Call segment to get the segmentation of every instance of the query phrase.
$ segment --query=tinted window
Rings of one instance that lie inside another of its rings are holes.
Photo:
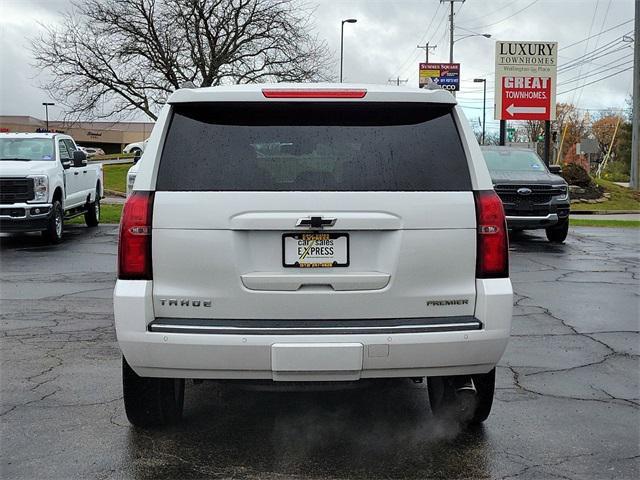
[[[535,152],[531,151],[501,149],[503,150],[483,150],[483,154],[489,170],[492,171],[533,171],[546,172],[545,165]]]
[[[450,191],[471,190],[471,183],[466,160],[450,107],[424,104],[390,103],[229,103],[185,104],[175,106],[161,158],[157,183],[157,190],[180,191],[415,191],[431,190]]]

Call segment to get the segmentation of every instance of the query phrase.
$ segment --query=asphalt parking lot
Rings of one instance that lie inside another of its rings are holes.
[[[68,227],[63,244],[47,247],[38,236],[0,237],[0,266],[2,478],[133,478],[140,479],[236,477],[249,478],[543,478],[637,478],[640,473],[639,229],[574,228],[565,245],[550,245],[541,233],[522,234],[511,241],[511,269],[516,298],[513,337],[498,370],[498,387],[492,415],[483,427],[461,433],[455,425],[438,422],[430,415],[425,385],[402,381],[367,384],[343,390],[277,392],[208,383],[187,385],[184,423],[165,430],[148,431],[131,428],[124,415],[120,383],[120,355],[114,336],[111,299],[116,261],[116,227]]]

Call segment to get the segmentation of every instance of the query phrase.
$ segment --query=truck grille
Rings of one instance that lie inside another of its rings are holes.
[[[34,199],[34,183],[33,179],[25,178],[0,178],[0,204],[8,204],[28,201]]]
[[[520,208],[532,208],[536,205],[540,205],[549,203],[553,196],[561,195],[565,192],[557,188],[554,188],[550,185],[510,185],[496,185],[495,190],[503,202]],[[531,190],[530,195],[521,195],[516,192],[521,188],[526,188]]]

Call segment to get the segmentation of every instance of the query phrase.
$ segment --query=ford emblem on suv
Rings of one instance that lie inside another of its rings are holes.
[[[532,192],[532,190],[528,188],[519,188],[517,191],[518,194],[523,196],[527,196],[531,194]]]

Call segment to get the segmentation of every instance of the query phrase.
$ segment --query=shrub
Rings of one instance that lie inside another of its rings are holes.
[[[562,175],[569,185],[576,185],[583,188],[588,188],[594,186],[591,178],[586,170],[581,166],[575,163],[568,163],[563,166]]]
[[[602,178],[612,181],[617,182],[628,182],[630,177],[629,174],[629,165],[627,165],[621,161],[612,161],[607,164],[602,174]]]

